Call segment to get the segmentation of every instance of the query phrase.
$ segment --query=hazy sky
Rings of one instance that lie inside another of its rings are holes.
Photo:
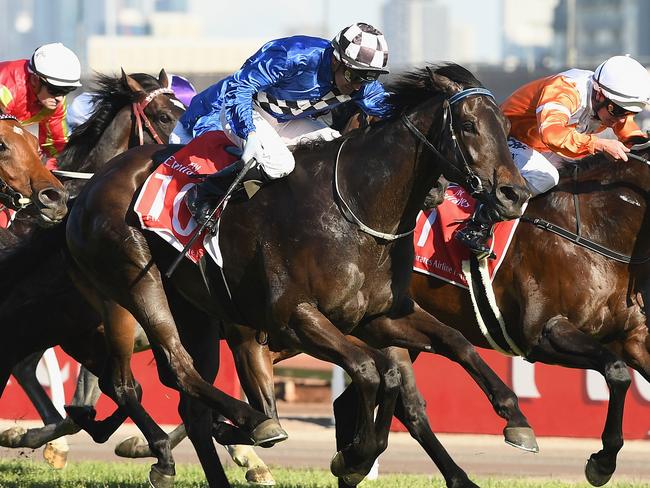
[[[229,2],[227,9],[223,9],[224,2],[214,2],[214,0],[191,0],[199,5],[203,17],[209,25],[208,30],[213,35],[221,37],[255,37],[269,40],[292,33],[303,32],[331,37],[343,27],[358,21],[363,21],[374,25],[381,29],[382,19],[381,8],[388,0],[241,0],[237,2]],[[477,44],[476,48],[480,58],[486,60],[500,54],[501,48],[501,0],[438,0],[438,3],[448,5],[452,24],[459,25],[464,24],[471,27]]]

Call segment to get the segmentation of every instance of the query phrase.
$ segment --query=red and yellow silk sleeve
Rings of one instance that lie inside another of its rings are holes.
[[[63,104],[59,105],[52,115],[43,119],[39,124],[39,143],[42,150],[45,155],[51,157],[56,157],[64,148],[68,140],[69,131],[66,120],[66,116],[67,108],[65,98]]]

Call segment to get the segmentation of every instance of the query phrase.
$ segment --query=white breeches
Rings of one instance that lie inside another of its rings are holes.
[[[319,138],[330,140],[340,136],[338,132],[330,128],[323,122],[316,119],[308,118],[297,119],[286,122],[280,122],[260,108],[253,105],[253,119],[264,153],[258,162],[266,174],[273,179],[283,177],[292,172],[295,166],[295,160],[288,146],[293,146],[303,141]],[[221,114],[221,122],[225,133],[231,141],[243,149],[244,141],[235,134],[225,119],[224,110]]]
[[[511,137],[508,140],[508,145],[514,162],[524,178],[528,183],[535,196],[545,192],[557,185],[559,181],[559,176],[558,169],[568,161],[555,153],[549,152],[541,153],[518,140]]]
[[[253,110],[253,119],[264,153],[258,162],[267,175],[272,179],[284,177],[294,170],[295,161],[289,147],[294,146],[303,141],[313,140],[318,138],[329,141],[340,136],[339,132],[331,128],[321,120],[309,118],[296,119],[286,122],[281,122],[254,105]],[[175,127],[169,138],[169,142],[175,144],[188,144],[193,137],[192,132],[185,129],[179,121]],[[245,142],[232,131],[230,125],[225,121],[224,110],[221,114],[221,124],[225,133],[232,142],[242,149]]]

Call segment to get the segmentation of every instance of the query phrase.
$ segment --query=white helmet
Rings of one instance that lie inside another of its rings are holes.
[[[80,62],[76,54],[61,43],[52,43],[41,46],[35,50],[29,62],[29,70],[41,78],[50,85],[65,87],[77,87],[81,86],[80,79],[81,71]]]
[[[597,67],[593,76],[594,86],[599,90],[610,100],[621,107],[632,112],[641,112],[650,101],[650,73],[637,61],[628,55],[624,56],[615,56],[608,59]]]

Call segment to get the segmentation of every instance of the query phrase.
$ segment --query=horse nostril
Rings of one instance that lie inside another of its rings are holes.
[[[514,187],[508,186],[500,186],[496,192],[502,197],[498,200],[514,203],[518,203],[520,199],[519,193]]]
[[[39,202],[46,206],[57,204],[66,199],[66,191],[62,190],[52,187],[41,190],[38,194],[38,198]]]

